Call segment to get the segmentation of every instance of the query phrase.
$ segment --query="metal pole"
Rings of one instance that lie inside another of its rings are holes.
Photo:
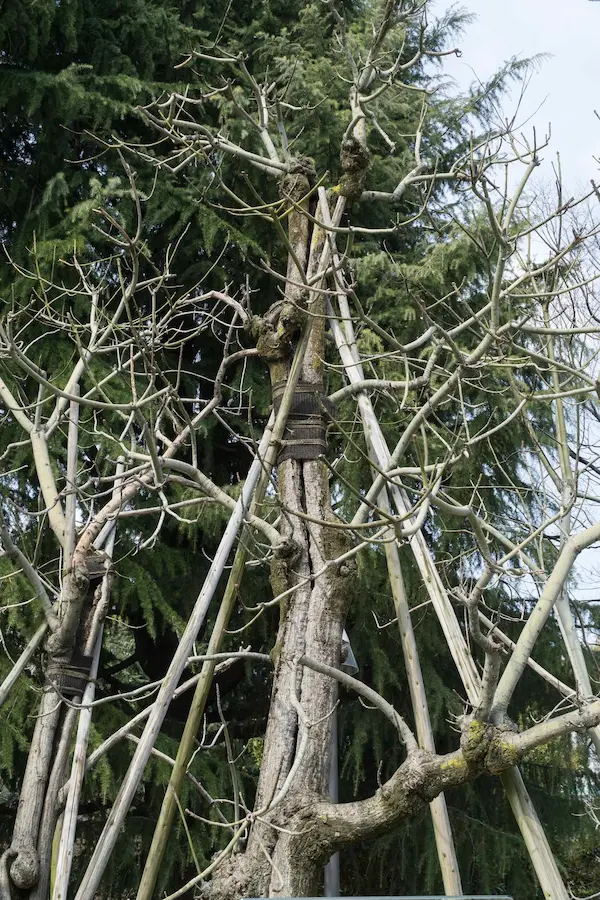
[[[333,802],[339,802],[339,753],[338,730],[338,716],[337,709],[333,711],[331,726],[330,751],[329,794]],[[340,898],[340,868],[339,853],[335,853],[325,867],[324,872],[324,896]],[[344,628],[342,635],[341,669],[351,675],[356,675],[359,670],[357,662],[352,649],[348,635]]]
[[[333,713],[331,718],[332,722],[331,733],[330,758],[329,787],[329,794],[333,802],[337,803],[339,798],[338,781],[339,774],[338,769],[338,743],[337,708]],[[340,875],[339,854],[337,851],[325,866],[324,873],[324,896],[340,898]]]

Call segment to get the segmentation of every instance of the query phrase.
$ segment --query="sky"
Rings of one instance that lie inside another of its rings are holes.
[[[460,40],[461,58],[448,58],[445,68],[463,87],[477,78],[484,81],[507,60],[515,56],[522,58],[542,53],[552,54],[532,77],[520,110],[519,121],[533,117],[523,130],[530,134],[535,123],[538,135],[545,135],[551,122],[551,144],[542,155],[544,162],[540,176],[548,180],[552,179],[551,160],[560,151],[563,178],[570,192],[585,188],[591,178],[600,181],[600,165],[593,157],[600,157],[600,122],[593,112],[596,108],[600,114],[600,3],[592,0],[462,0],[458,4],[478,16]],[[513,113],[518,96],[514,94],[504,105],[507,115]],[[446,9],[450,4],[444,0],[437,0],[436,11]]]
[[[600,158],[600,122],[593,110],[600,112],[600,3],[592,0],[461,0],[458,4],[477,15],[476,21],[468,27],[459,44],[462,54],[460,58],[448,57],[444,68],[463,88],[476,79],[484,81],[506,61],[515,56],[523,58],[542,53],[552,54],[532,76],[520,109],[519,122],[532,117],[522,130],[531,135],[534,124],[539,136],[546,134],[551,123],[551,143],[541,155],[543,161],[536,175],[547,183],[553,179],[551,163],[559,151],[564,184],[569,192],[576,195],[588,189],[590,178],[600,183],[600,164],[593,156]],[[578,567],[579,583],[575,593],[585,599],[597,596],[600,571],[596,550],[588,550],[580,559]],[[504,109],[508,118],[514,112],[518,91],[505,101]],[[436,12],[449,8],[448,0],[436,0]]]

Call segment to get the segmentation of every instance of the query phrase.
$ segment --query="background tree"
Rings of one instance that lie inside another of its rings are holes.
[[[181,280],[186,287],[169,290],[165,276],[170,262],[165,250],[165,232],[153,224],[152,214],[146,216],[137,238],[137,225],[130,224],[135,219],[136,198],[141,198],[138,184],[144,184],[144,162],[149,175],[158,160],[156,146],[149,147],[135,158],[136,176],[131,172],[133,201],[128,201],[126,191],[105,179],[109,189],[101,194],[105,201],[104,230],[112,231],[112,237],[125,242],[112,263],[105,264],[104,273],[97,271],[97,248],[110,245],[110,236],[96,236],[93,243],[83,243],[78,259],[81,266],[89,258],[91,267],[84,268],[88,284],[78,285],[79,307],[74,293],[77,273],[72,277],[72,269],[62,267],[58,279],[55,273],[53,283],[63,280],[59,291],[44,281],[44,276],[34,271],[28,280],[15,282],[17,288],[23,284],[35,284],[34,295],[28,304],[18,303],[10,313],[18,316],[18,328],[9,317],[6,331],[7,377],[13,396],[19,397],[16,408],[38,403],[41,421],[50,422],[40,403],[50,404],[53,392],[47,400],[37,393],[41,373],[23,369],[24,361],[16,354],[14,336],[26,328],[36,341],[40,336],[40,325],[59,327],[68,348],[57,366],[55,344],[47,344],[44,360],[34,355],[35,364],[52,373],[48,381],[55,387],[65,384],[64,373],[80,355],[81,340],[89,333],[87,308],[96,288],[100,285],[103,328],[120,308],[128,310],[128,324],[123,333],[124,346],[131,352],[137,346],[141,353],[134,352],[134,371],[138,358],[144,361],[133,379],[128,375],[117,336],[111,346],[113,357],[96,353],[92,366],[88,359],[81,375],[90,381],[83,385],[103,402],[124,405],[126,409],[114,409],[117,419],[114,425],[104,421],[99,431],[97,406],[95,414],[88,411],[89,419],[80,421],[80,444],[83,451],[81,436],[88,433],[83,465],[89,479],[105,478],[106,489],[112,489],[117,455],[125,453],[132,465],[136,457],[131,452],[153,455],[148,427],[163,448],[176,435],[186,437],[184,423],[198,415],[198,407],[213,395],[213,383],[221,361],[223,340],[229,353],[232,347],[246,347],[249,341],[235,326],[228,339],[221,309],[214,310],[214,302],[220,300],[230,311],[233,307],[242,322],[248,319],[248,300],[252,313],[271,313],[255,321],[255,335],[258,333],[258,349],[270,364],[271,372],[277,382],[285,370],[285,354],[283,360],[269,358],[269,336],[283,339],[286,352],[292,351],[299,322],[294,320],[298,297],[305,298],[299,289],[298,261],[285,259],[294,236],[294,226],[300,230],[299,245],[307,252],[305,241],[312,223],[305,213],[317,217],[326,215],[324,206],[315,207],[315,191],[305,203],[307,187],[303,187],[303,178],[312,174],[305,165],[294,171],[294,159],[288,159],[277,132],[275,132],[276,156],[254,159],[260,167],[255,177],[246,157],[240,161],[239,147],[242,152],[261,153],[260,130],[249,126],[248,115],[256,114],[253,104],[260,93],[251,92],[254,85],[261,87],[267,65],[270,73],[275,64],[280,80],[274,83],[273,92],[264,101],[271,114],[276,117],[277,105],[273,100],[278,90],[283,91],[280,106],[294,147],[294,158],[303,156],[303,149],[316,155],[316,172],[323,173],[328,168],[339,175],[336,151],[349,122],[346,108],[347,85],[332,76],[343,60],[337,43],[333,43],[333,67],[321,50],[331,47],[330,38],[344,42],[343,22],[333,8],[333,19],[325,18],[322,7],[308,7],[289,19],[291,27],[281,33],[257,35],[259,48],[241,70],[239,87],[223,83],[218,74],[224,67],[236,70],[234,54],[248,37],[245,33],[243,39],[226,31],[219,49],[212,51],[216,58],[202,61],[210,65],[207,80],[209,84],[209,98],[202,111],[206,119],[197,119],[198,110],[178,93],[150,112],[150,119],[145,119],[142,134],[150,133],[150,123],[168,128],[169,136],[176,138],[175,153],[180,154],[172,158],[173,168],[178,166],[188,154],[190,165],[157,180],[168,188],[158,188],[148,208],[154,204],[159,211],[163,201],[160,190],[169,190],[174,183],[195,198],[205,198],[197,218],[202,220],[204,252],[200,254],[201,264],[196,269],[186,264],[184,242],[179,251],[184,250],[182,268],[176,267],[178,284]],[[353,307],[360,333],[358,346],[369,365],[376,367],[377,377],[400,383],[405,377],[407,354],[403,347],[421,334],[421,330],[430,321],[434,323],[434,333],[443,335],[439,373],[445,370],[444,354],[470,353],[477,347],[478,334],[464,328],[452,305],[460,295],[474,310],[485,309],[490,282],[499,270],[492,261],[499,246],[488,204],[483,196],[483,205],[487,216],[482,225],[476,216],[472,223],[466,205],[452,208],[462,195],[450,195],[436,188],[446,180],[438,176],[445,174],[456,178],[461,188],[474,179],[477,191],[479,182],[488,187],[487,166],[503,162],[497,148],[480,159],[470,151],[468,141],[451,117],[456,115],[456,108],[444,103],[436,104],[433,100],[426,121],[423,117],[422,93],[415,91],[414,86],[424,87],[427,73],[420,69],[418,22],[416,31],[412,29],[410,18],[405,26],[400,20],[394,33],[387,25],[383,39],[395,50],[399,37],[405,36],[406,60],[417,55],[416,68],[411,69],[414,87],[401,87],[399,93],[389,90],[377,98],[375,119],[369,119],[371,130],[368,142],[374,150],[368,192],[371,184],[390,193],[398,182],[402,185],[406,171],[411,176],[391,198],[364,197],[360,208],[349,207],[344,224],[352,224],[356,217],[366,229],[383,229],[382,232],[354,232],[348,235],[354,243],[345,248],[344,265],[355,279],[347,285],[329,283],[333,298],[342,288],[353,304],[361,297],[364,305]],[[191,584],[194,578],[203,577],[209,567],[207,562],[195,560],[194,571],[189,566],[189,552],[177,553],[177,542],[199,539],[192,523],[179,522],[170,539],[168,528],[162,528],[160,543],[155,545],[160,550],[123,561],[119,567],[123,582],[118,578],[114,596],[125,623],[135,626],[135,659],[130,663],[140,665],[146,674],[164,675],[165,669],[138,626],[145,622],[151,639],[169,622],[175,633],[181,633],[192,603],[187,601],[185,587],[174,600],[168,593],[174,578],[180,581],[185,575]],[[218,391],[215,395],[219,416],[202,415],[196,426],[204,440],[196,442],[195,456],[191,448],[183,449],[183,456],[193,468],[211,476],[213,484],[219,483],[234,493],[237,473],[244,473],[247,450],[238,436],[252,437],[255,429],[263,427],[270,397],[262,383],[264,368],[244,369],[243,381],[230,381],[225,394],[231,393],[233,404],[225,403]],[[453,399],[436,412],[427,439],[421,447],[418,441],[407,450],[409,463],[419,469],[428,453],[432,459],[443,459],[449,442],[453,446],[465,440],[465,428],[476,434],[484,427],[483,434],[496,423],[499,428],[508,415],[513,428],[522,420],[514,413],[515,405],[508,395],[508,382],[499,378],[504,367],[502,359],[497,366],[487,366],[486,370],[465,378],[461,383],[463,397]],[[335,467],[332,494],[336,498],[336,511],[350,521],[355,507],[352,490],[371,477],[367,463],[369,448],[356,430],[356,412],[348,397],[340,401],[339,412],[336,413],[329,447],[341,461]],[[447,585],[454,590],[467,586],[484,562],[469,533],[455,535],[447,517],[451,512],[443,506],[436,511],[435,503],[424,527],[436,546],[436,556]],[[515,443],[508,441],[495,463],[483,472],[484,479],[477,487],[479,494],[485,493],[485,514],[495,520],[509,493],[511,498],[517,497],[520,505],[513,509],[526,509],[535,535],[535,523],[547,513],[537,497],[544,490],[540,487],[529,510],[528,479],[515,479],[521,473],[516,458],[513,464],[510,455]],[[419,408],[438,377],[435,361],[433,381],[414,383],[415,399],[411,393],[408,408],[406,399],[399,404],[394,395],[376,400],[385,435],[393,446],[400,427],[404,428],[410,407]],[[374,679],[385,695],[393,683],[401,687],[402,682],[389,663],[390,657],[371,639],[359,642],[364,645],[362,656],[365,680]],[[29,539],[33,542],[26,555],[53,573],[53,586],[56,593],[61,588],[53,537],[47,529],[33,528]],[[150,346],[161,355],[160,376],[170,385],[168,394],[179,384],[179,398],[163,408],[160,398],[155,412],[152,401],[141,405],[137,398],[144,396],[145,380],[157,378],[156,366],[145,350],[149,343],[147,331],[151,333]],[[130,686],[140,682],[140,671],[122,668],[121,674],[114,670],[126,663],[134,648],[122,625],[115,628],[116,634],[107,643],[114,660],[108,668],[113,678],[120,674]],[[241,778],[249,778],[245,790],[252,797],[252,782],[257,762],[263,762],[263,771],[269,771],[262,745],[247,728],[254,726],[250,716],[242,712],[243,744],[249,747]],[[30,474],[27,480],[24,472],[14,473],[14,466],[7,465],[6,490],[13,495],[14,508],[22,510],[39,494],[38,480]],[[453,502],[468,503],[474,489],[469,482],[477,476],[486,459],[476,455],[473,464],[476,475],[459,460],[451,460]],[[448,708],[454,712],[462,711],[452,692],[456,690],[463,696],[459,681],[449,667],[443,679],[437,672],[439,689],[437,724],[442,729]],[[346,30],[345,49],[351,58],[361,59],[361,48],[366,55],[369,49],[371,9]],[[389,754],[390,735],[370,723],[368,744],[364,743],[365,725],[354,730],[353,753],[348,758],[358,759],[361,749],[371,744],[377,753],[377,744],[385,748],[390,761],[390,775],[400,761]],[[518,441],[521,446],[527,440],[532,420],[539,432],[540,422],[550,420],[544,403],[530,398]],[[201,866],[219,842],[218,837],[207,837],[211,833],[202,823],[193,822],[190,828],[198,828],[192,839]],[[400,159],[385,157],[390,148],[382,131],[417,132],[417,142],[409,141]],[[359,152],[342,157],[342,166],[345,164],[346,171],[342,169],[342,193],[351,193],[361,175],[360,167],[355,164]],[[202,778],[210,783],[211,777],[221,789],[229,769],[203,753],[201,770]],[[247,698],[252,711],[252,679],[258,684],[265,677],[259,666],[252,672],[248,694],[246,688],[239,688],[232,708],[225,707],[227,714],[237,716],[234,710],[243,710]],[[208,518],[205,513],[200,523],[202,539],[210,556],[210,535],[214,535],[214,549],[223,523],[222,515]],[[124,541],[123,552],[129,546],[144,554],[143,542],[154,531],[154,521],[148,532],[126,529],[125,534],[119,524],[119,540]],[[312,352],[330,364],[325,368],[332,389],[341,384],[338,357],[330,358],[313,343]],[[369,593],[376,571],[382,572],[383,551],[371,552],[372,563],[360,568]],[[193,135],[194,121],[207,122],[209,130],[198,142],[179,130],[187,120],[187,110],[192,109],[194,120],[189,129]],[[244,592],[249,591],[244,599],[246,606],[253,606],[252,597],[264,597],[264,575],[258,575],[250,582],[244,577]],[[272,330],[276,321],[281,325],[280,307],[271,305],[277,296],[277,286],[285,283],[285,273],[289,275],[286,289],[288,319],[283,318],[283,328]],[[416,472],[409,473],[406,486],[416,510],[428,503],[428,488],[416,488],[412,479]],[[410,156],[425,146],[435,161],[430,171],[417,172]],[[128,427],[128,439],[138,448],[132,451],[114,442],[123,425],[118,427],[119,412],[127,425],[127,415],[134,415],[134,421]],[[273,619],[258,626],[263,629],[251,633],[253,645],[264,642],[264,648],[272,646]],[[174,309],[159,335],[155,333],[157,297]],[[119,767],[104,770],[103,792],[107,800],[120,775]],[[470,439],[467,442],[470,457],[480,449],[500,448],[498,436],[507,431],[496,430],[493,443],[480,438],[471,449]],[[58,437],[54,437],[53,455],[64,474],[68,454],[64,442],[59,446]],[[532,357],[533,371],[518,369],[529,390],[539,389],[535,367],[536,357]],[[223,277],[233,285],[244,284],[244,290],[236,294],[234,290],[219,295],[210,294],[210,286],[222,288]],[[211,254],[211,241],[227,231],[231,236],[224,251],[219,246],[216,258]],[[177,731],[167,724],[161,739],[163,748],[175,747]],[[427,37],[427,53],[438,52],[444,28]],[[496,872],[485,872],[485,866],[478,866],[472,877],[473,885],[496,877]],[[251,385],[256,406],[252,427],[247,426],[248,395],[245,393]],[[103,814],[95,814],[87,832],[90,846],[96,838],[96,828],[102,825]],[[169,586],[157,590],[148,576],[149,565],[162,572],[162,583]],[[365,785],[365,792],[370,784],[375,789],[377,782],[376,765],[368,767],[369,757],[362,754],[370,776]],[[168,507],[196,499],[185,494],[169,494]],[[399,221],[409,220],[409,225],[402,229],[395,227],[389,204],[398,208]],[[98,720],[98,738],[114,729],[116,720],[103,723]],[[505,591],[495,586],[496,602],[503,601],[502,611],[506,614],[509,610]],[[292,181],[284,182],[283,197],[279,198],[277,179],[286,170]],[[504,536],[514,536],[515,523],[502,518]],[[158,476],[155,459],[149,490],[157,488],[163,475]],[[447,329],[460,328],[453,344],[445,344]],[[145,791],[147,801],[152,796],[150,787],[158,769],[151,770]],[[361,610],[356,603],[357,626],[362,615],[364,622],[369,619],[370,610]],[[529,225],[518,219],[515,227],[524,239]],[[15,432],[19,430],[16,426],[22,427],[14,413],[8,416],[8,423]],[[329,600],[321,581],[314,581],[324,603]],[[316,483],[323,478],[321,467],[311,463]],[[416,601],[422,602],[417,578],[411,591]],[[159,248],[153,255],[159,272],[148,262],[149,248]],[[144,819],[149,825],[156,813],[151,803]],[[312,136],[316,135],[329,137],[322,150]],[[339,641],[333,641],[326,652],[335,656],[339,649]],[[274,169],[272,187],[265,181],[265,169]],[[481,398],[492,396],[501,400],[486,407]],[[127,286],[119,283],[119,268],[127,273]],[[358,460],[351,466],[347,460],[349,446]],[[320,739],[325,746],[328,723],[325,720]],[[410,360],[418,372],[427,371],[426,365]],[[171,651],[166,651],[164,636],[160,645],[168,663]],[[277,156],[284,159],[283,168],[271,165]],[[473,99],[473,108],[484,113],[481,101]],[[203,274],[202,290],[194,289],[198,276]],[[239,624],[247,625],[248,617],[241,610]],[[191,256],[198,255],[195,241],[190,242]],[[353,529],[358,540],[363,540],[366,532]],[[239,309],[231,303],[241,296],[243,305]],[[98,388],[98,382],[107,378],[109,387]],[[415,217],[415,211],[426,206],[426,214]],[[169,491],[178,490],[172,477],[169,481]],[[143,286],[139,291],[129,290],[136,281]],[[519,310],[524,300],[513,300],[515,310]],[[296,534],[300,526],[292,521],[289,527]],[[178,488],[196,491],[192,485],[180,484]],[[533,300],[540,295],[539,283],[535,285]],[[313,98],[315,102],[326,97],[315,109],[310,108]],[[41,551],[41,542],[50,539],[47,550]],[[267,828],[267,845],[271,842],[274,834]],[[55,317],[49,316],[45,307],[50,303]],[[91,790],[95,807],[99,790]],[[235,210],[240,194],[245,205]],[[22,522],[13,518],[12,527],[22,527]],[[53,506],[45,496],[44,505],[51,511]],[[244,214],[243,227],[239,228],[239,213]],[[206,393],[201,389],[204,378],[208,380]],[[226,437],[232,427],[238,437]],[[223,464],[223,451],[230,457],[226,465]],[[463,561],[455,562],[457,553],[463,553]],[[7,460],[16,448],[7,447]],[[475,175],[468,171],[476,159]],[[314,499],[317,505],[327,501],[323,497]],[[28,296],[24,289],[17,290],[18,296]],[[433,623],[428,621],[428,643]],[[474,409],[473,414],[465,415],[464,408]],[[17,244],[14,240],[13,255],[17,258]],[[225,62],[217,61],[222,49]],[[492,594],[488,588],[486,602],[490,602]],[[186,378],[188,369],[193,369],[192,378]],[[521,602],[521,596],[512,597],[512,602]],[[580,390],[590,393],[589,383]],[[378,62],[378,78],[384,63]],[[260,733],[261,721],[253,723]],[[513,293],[520,292],[518,279]],[[187,335],[184,343],[177,331]],[[144,498],[144,485],[137,486]],[[314,878],[314,871],[301,876]],[[292,464],[283,464],[289,474]],[[80,503],[89,502],[82,493]],[[427,351],[421,351],[423,360],[427,359]],[[279,584],[275,567],[274,584]],[[136,511],[127,508],[124,511],[128,515]],[[245,860],[251,860],[251,846]],[[526,532],[520,538],[531,540]],[[162,424],[163,419],[171,423],[168,427]],[[468,239],[458,237],[466,231]],[[548,365],[543,346],[544,365]],[[530,271],[535,265],[526,261]],[[369,669],[371,655],[375,664]],[[137,479],[135,472],[126,477]],[[338,29],[332,32],[332,20]],[[402,710],[410,718],[408,707]],[[43,519],[32,517],[35,524]],[[255,233],[250,243],[247,235]],[[563,250],[554,251],[560,258]],[[168,867],[163,874],[170,878]],[[258,205],[266,201],[271,207]],[[284,619],[289,612],[283,607]],[[65,403],[59,415],[66,412]],[[86,475],[79,480],[85,485]],[[125,720],[126,712],[118,712]],[[104,281],[95,280],[104,274]],[[362,130],[357,139],[361,144]],[[122,700],[116,704],[123,709]],[[393,54],[389,58],[392,61],[397,57]],[[284,697],[289,708],[289,697]],[[28,450],[23,459],[29,459]],[[495,504],[489,498],[495,495]],[[24,627],[19,619],[19,629]],[[68,737],[62,743],[68,745]],[[18,643],[18,634],[13,639]]]

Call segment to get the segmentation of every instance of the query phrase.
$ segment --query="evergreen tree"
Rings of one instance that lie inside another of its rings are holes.
[[[217,37],[232,55],[249,47],[248,71],[281,76],[295,66],[287,101],[307,109],[295,135],[296,153],[317,159],[317,169],[339,177],[338,146],[347,124],[345,86],[331,78],[339,57],[332,41],[333,26],[318,3],[182,5],[180,9],[147,0],[136,5],[46,4],[6,6],[3,15],[4,72],[2,153],[4,158],[2,232],[13,260],[22,265],[33,245],[42,272],[55,265],[69,284],[70,270],[57,262],[75,247],[82,260],[95,259],[107,245],[89,229],[94,209],[101,204],[130,225],[133,211],[122,166],[110,144],[144,145],[135,159],[137,183],[148,196],[153,188],[155,132],[137,109],[165,91],[182,90],[194,76],[172,66],[193,48],[214,46]],[[225,517],[210,510],[164,530],[156,547],[135,550],[153,531],[144,521],[119,534],[119,562],[98,687],[107,694],[162,677],[216,546]],[[236,160],[200,158],[197,167],[159,177],[144,223],[148,270],[164,262],[168,246],[179,239],[177,278],[186,287],[221,288],[224,281],[242,283],[249,268],[259,292],[252,304],[262,314],[275,298],[262,261],[279,270],[287,247],[273,241],[272,224],[255,218],[241,221],[222,208],[230,205],[222,183],[254,204],[259,181]],[[404,344],[417,335],[430,300],[446,297],[454,283],[469,283],[474,309],[486,302],[476,288],[484,282],[489,262],[455,226],[449,210],[457,200],[442,187],[432,190],[427,227],[420,220],[384,239],[358,236],[349,256],[366,313],[359,342],[366,353],[386,353],[384,334],[401,335]],[[465,884],[472,891],[514,891],[516,896],[534,896],[534,881],[515,883],[516,861],[524,858],[496,781],[486,777],[449,802]],[[358,893],[439,890],[440,882],[429,823],[424,815],[368,852],[353,849],[344,854],[345,889]],[[382,554],[372,550],[359,569],[359,594],[377,598],[373,609],[355,604],[348,625],[365,681],[375,687],[410,721],[405,678],[401,670],[398,636],[388,628],[375,646],[370,636],[372,610],[383,622],[392,616]],[[343,796],[370,795],[400,761],[391,752],[392,726],[377,724],[349,694],[342,702]],[[261,758],[261,738],[268,709],[263,670],[258,666],[229,670],[231,693],[218,698],[225,717],[230,718],[234,757],[242,753],[243,792],[250,801]],[[579,854],[564,838],[564,822],[588,790],[575,771],[585,749],[566,739],[554,756],[535,755],[528,767],[529,781],[553,801],[543,813],[565,866]],[[170,771],[158,758],[150,764],[126,828],[142,838],[114,856],[106,890],[114,894],[135,889]],[[418,630],[438,750],[448,751],[446,719],[461,712],[459,683],[430,610],[425,611]],[[427,151],[445,168],[469,145],[465,109],[484,126],[490,90],[464,100],[461,111],[444,99],[430,101]],[[1,762],[8,806],[14,803],[28,748],[21,732],[42,673],[35,662],[3,711]],[[100,763],[85,786],[82,868],[94,844],[130,755],[124,744]],[[202,469],[233,495],[247,456],[222,423],[210,421],[201,444]],[[223,334],[211,342],[187,343],[183,366],[188,397],[203,398],[201,379],[214,368]],[[229,770],[226,748],[219,743],[196,757],[193,771],[209,792],[221,797],[228,788]],[[484,444],[464,465],[465,486],[482,470],[491,508],[502,509],[506,471],[489,461]],[[428,536],[452,583],[462,576],[456,562],[467,543],[442,525],[439,517],[430,522]],[[375,139],[371,171],[376,184],[384,173],[391,187],[409,165],[410,143],[390,151],[383,136]],[[502,375],[493,371],[469,383],[467,401],[477,409],[472,430],[503,418],[504,408],[492,404],[488,390]],[[161,876],[161,888],[196,871],[181,818]],[[241,415],[227,420],[246,436],[265,421],[270,400],[262,368],[254,367],[244,383],[256,403],[253,423]],[[422,111],[422,94],[402,103],[386,100],[380,114],[392,133],[413,133]],[[354,437],[359,463],[342,465],[332,490],[342,506],[353,503],[352,489],[369,470],[363,438]],[[225,90],[206,112],[216,125],[227,124],[232,138],[244,135],[244,117]],[[6,645],[14,655],[39,622],[29,607],[11,609]],[[110,476],[114,458],[98,439],[90,417],[86,453],[90,478]],[[102,706],[94,720],[92,748],[130,716],[129,703]],[[222,843],[204,823],[193,819],[188,827],[197,861],[203,868]],[[173,704],[156,747],[174,757],[187,710],[185,701]],[[30,469],[3,476],[3,490],[16,508],[35,482]],[[519,452],[529,449],[525,432],[513,431],[497,453],[519,479]],[[368,45],[371,10],[348,6],[351,38],[357,48]],[[22,536],[29,555],[49,567],[53,547],[39,527]],[[266,615],[247,634],[252,646],[269,651],[277,628],[276,615]],[[548,706],[550,690],[541,697],[538,682],[523,680],[521,706],[534,715]],[[243,585],[244,605],[252,608],[266,590],[266,573],[249,570]],[[541,648],[547,666],[568,679],[553,631]],[[390,439],[403,413],[396,402],[383,398],[378,405]],[[46,347],[39,362],[54,382],[69,359]],[[456,15],[433,31],[430,48],[439,51],[462,23]],[[30,595],[23,579],[7,578],[7,606]],[[29,284],[7,266],[3,278],[16,297],[26,296]],[[420,197],[413,191],[396,205],[399,219],[410,217]],[[423,64],[410,74],[414,88],[431,85],[432,72]],[[180,804],[205,815],[205,804],[187,787]],[[388,216],[375,206],[365,225],[375,228],[387,224]],[[416,576],[408,581],[413,606],[426,600]],[[209,735],[220,727],[216,694],[209,708]],[[440,433],[452,433],[456,409],[440,415]],[[494,85],[496,96],[521,67],[512,65]],[[7,414],[2,451],[15,439],[14,423]],[[550,431],[548,410],[540,406],[537,427]],[[232,629],[253,617],[240,608]],[[343,439],[332,427],[331,455]],[[403,377],[391,361],[385,377]],[[390,866],[390,846],[404,850]],[[344,428],[352,429],[342,410],[338,418]],[[22,386],[24,396],[33,395],[33,383]],[[7,576],[15,567],[0,559]],[[417,444],[409,460],[419,462]],[[328,388],[339,387],[333,373]],[[176,358],[166,353],[166,368]]]

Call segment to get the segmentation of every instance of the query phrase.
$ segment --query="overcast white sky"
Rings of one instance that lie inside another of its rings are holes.
[[[589,0],[462,0],[458,4],[477,14],[477,19],[468,29],[460,43],[462,58],[448,60],[445,69],[462,85],[470,83],[476,77],[485,80],[505,61],[514,56],[527,57],[540,53],[553,54],[534,75],[527,91],[520,120],[531,114],[537,129],[538,135],[545,135],[549,121],[552,126],[552,142],[542,157],[546,160],[540,176],[551,180],[550,158],[559,150],[564,178],[570,192],[589,184],[589,178],[600,179],[600,166],[592,157],[600,155],[600,122],[594,114],[594,109],[600,110],[600,3]],[[440,11],[451,5],[445,0],[437,0],[436,7]],[[514,101],[507,100],[505,106],[507,114],[514,112]]]
[[[529,57],[539,53],[553,54],[532,77],[520,110],[519,122],[533,115],[524,132],[530,134],[534,124],[539,136],[546,135],[549,122],[552,128],[551,144],[542,155],[543,162],[537,176],[547,182],[552,180],[551,161],[560,152],[563,177],[567,191],[575,194],[588,188],[590,178],[600,182],[600,165],[593,157],[600,157],[600,123],[593,110],[600,112],[600,3],[589,0],[462,0],[457,4],[476,14],[477,18],[460,41],[461,58],[447,58],[445,68],[463,88],[477,78],[484,81],[504,62],[514,56]],[[578,566],[579,584],[576,592],[585,599],[598,595],[600,572],[597,549],[585,553]],[[516,92],[512,101],[508,97],[504,107],[507,117],[513,114],[517,98]],[[447,0],[436,0],[436,10],[441,11],[451,5]]]

